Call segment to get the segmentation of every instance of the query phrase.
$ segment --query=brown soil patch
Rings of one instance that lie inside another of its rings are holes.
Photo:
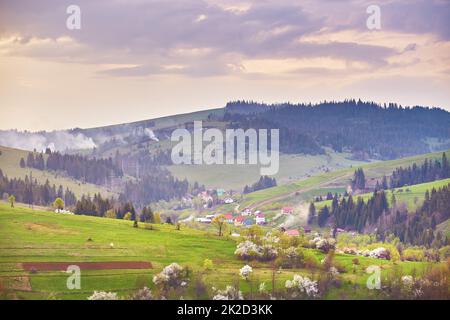
[[[18,277],[14,277],[4,278],[0,279],[0,292],[10,290],[31,291],[31,287],[28,276],[16,276]]]
[[[67,270],[68,266],[72,265],[76,265],[82,270],[97,270],[120,269],[152,269],[153,267],[150,262],[140,261],[112,261],[110,262],[27,262],[22,264],[23,269],[27,271],[63,271]]]
[[[27,223],[25,226],[27,230],[40,232],[44,233],[63,234],[77,234],[79,233],[72,230],[68,230],[63,228],[57,224],[55,223],[40,222],[36,222],[34,223]]]

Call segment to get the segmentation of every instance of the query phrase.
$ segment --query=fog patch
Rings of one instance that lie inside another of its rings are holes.
[[[0,131],[0,145],[17,149],[42,151],[49,147],[53,151],[61,151],[79,149],[91,149],[97,147],[92,138],[88,137],[81,133],[74,133],[74,134],[64,131],[40,132],[34,132],[11,130],[4,131]]]

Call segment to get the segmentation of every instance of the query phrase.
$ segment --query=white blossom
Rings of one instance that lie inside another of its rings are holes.
[[[187,284],[183,277],[183,268],[175,262],[164,268],[161,272],[153,277],[153,281],[155,285],[159,285],[171,287],[175,287],[182,286]]]
[[[117,294],[112,292],[98,291],[94,291],[94,292],[89,298],[88,296],[88,300],[118,300]]]
[[[314,298],[318,296],[319,294],[317,281],[313,281],[306,277],[301,276],[296,274],[293,278],[293,280],[287,280],[285,284],[286,289],[290,292],[293,298],[298,297],[302,295],[306,295],[307,297]]]
[[[245,265],[244,267],[240,269],[240,275],[244,280],[248,280],[253,271],[252,267],[248,265]]]
[[[215,291],[215,295],[213,296],[213,300],[243,300],[243,296],[241,291],[237,290],[235,287],[231,286],[227,286],[225,290],[212,290]]]

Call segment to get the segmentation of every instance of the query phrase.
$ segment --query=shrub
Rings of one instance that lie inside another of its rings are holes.
[[[112,292],[98,291],[94,291],[94,292],[89,298],[88,296],[88,300],[118,300],[117,294]]]
[[[149,288],[145,287],[136,292],[131,298],[133,300],[153,300],[153,296]]]
[[[333,250],[334,250],[336,245],[336,241],[332,238],[327,239],[325,238],[317,237],[312,240],[309,243],[312,248],[316,248],[320,250],[325,253],[328,253],[328,251]]]
[[[250,277],[253,271],[252,267],[248,265],[246,265],[242,268],[241,268],[239,273],[242,279],[243,278],[244,280],[248,280]]]
[[[294,298],[314,298],[319,296],[317,281],[312,281],[307,277],[303,277],[297,274],[293,276],[293,280],[287,280],[285,284],[285,288],[286,288],[290,297]]]
[[[420,249],[416,249],[411,248],[403,250],[402,255],[403,260],[410,261],[423,261],[424,259],[424,251]]]
[[[203,268],[206,270],[212,270],[213,266],[213,264],[212,260],[208,259],[205,259],[203,263]]]
[[[243,296],[241,291],[237,290],[235,287],[231,286],[227,286],[225,290],[216,290],[214,287],[213,290],[215,293],[213,297],[213,300],[243,300]]]
[[[185,271],[181,266],[176,263],[173,263],[168,266],[164,267],[164,269],[158,274],[153,277],[154,284],[161,287],[165,290],[172,288],[186,287],[187,281]]]

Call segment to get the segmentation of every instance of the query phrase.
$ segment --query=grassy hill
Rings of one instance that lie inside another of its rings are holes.
[[[350,183],[356,167],[353,167],[325,173],[302,180],[296,182],[258,191],[245,195],[241,206],[249,206],[254,207],[263,206],[272,202],[288,201],[288,200],[296,202],[308,200],[305,196],[306,191],[310,201],[314,195],[323,195],[329,188],[339,190],[343,192]],[[437,152],[394,160],[378,162],[358,166],[364,169],[364,172],[369,184],[374,184],[375,180],[380,178],[384,175],[390,175],[395,168],[401,166],[408,166],[414,163],[421,163],[426,159],[440,159],[443,152]]]
[[[389,204],[391,204],[392,194],[394,194],[396,199],[397,204],[405,204],[409,210],[414,210],[423,203],[424,197],[427,190],[431,191],[433,188],[437,189],[441,188],[450,184],[450,178],[447,179],[439,180],[431,182],[397,188],[391,190],[387,190],[386,194]],[[320,209],[326,205],[331,206],[331,200],[326,200],[315,203],[316,209]],[[354,198],[360,197],[366,202],[374,193],[363,193],[365,194],[355,195]]]
[[[44,171],[32,168],[21,168],[19,164],[21,158],[26,159],[29,151],[22,150],[0,146],[1,155],[0,156],[0,169],[10,178],[19,178],[24,179],[26,175],[30,176],[30,171],[34,177],[40,184],[44,184],[48,178],[51,185],[55,184],[57,187],[61,184],[64,188],[67,187],[79,198],[84,194],[88,194],[100,193],[105,196],[111,196],[116,194],[113,191],[109,190],[105,187],[98,186],[93,184],[81,182],[70,177],[46,171]],[[45,159],[48,156],[44,155]]]
[[[241,191],[245,185],[250,185],[257,181],[260,177],[260,169],[259,165],[185,165],[167,166],[167,169],[176,177],[180,179],[186,178],[189,181],[197,181],[209,188],[215,188],[232,189]],[[280,154],[279,172],[273,176],[279,185],[289,183],[310,177],[328,171],[332,171],[344,168],[366,164],[368,162],[359,161],[350,159],[351,154],[347,153],[337,153],[327,148],[327,155],[303,155],[299,154],[293,155]]]
[[[152,276],[168,264],[176,262],[191,269],[191,284],[184,298],[198,298],[193,288],[196,280],[201,278],[208,288],[209,293],[212,286],[223,288],[227,285],[239,282],[238,271],[246,263],[236,259],[234,255],[236,244],[234,240],[183,227],[178,232],[173,225],[153,225],[153,230],[146,229],[142,223],[138,229],[132,227],[132,222],[95,217],[62,215],[50,212],[36,211],[24,208],[11,208],[6,204],[0,202],[0,296],[4,298],[41,299],[85,299],[95,290],[115,291],[121,296],[126,296],[138,287],[147,286],[153,289]],[[343,274],[342,286],[329,292],[325,298],[366,298],[376,294],[375,290],[366,290],[365,285],[368,275],[364,269],[370,265],[381,265],[383,277],[394,271],[394,265],[391,261],[359,257],[360,263],[355,272],[351,271],[353,255],[337,254],[335,259],[347,270]],[[66,288],[67,273],[59,271],[26,271],[24,266],[25,262],[64,262],[76,264],[78,262],[99,262],[110,263],[118,261],[133,261],[150,262],[153,267],[148,269],[98,270],[81,270],[81,290],[70,290]],[[265,282],[271,288],[272,269],[270,263],[252,262],[255,282]],[[290,269],[277,273],[275,285],[277,290],[282,290],[285,281],[295,274],[312,275],[311,270],[303,269]],[[405,272],[412,272],[413,269],[422,270],[426,264],[417,262],[399,262],[396,267]],[[212,259],[214,266],[212,271],[206,272],[202,266],[205,258]],[[240,288],[245,292],[250,292],[249,284],[241,279]],[[308,249],[320,260],[325,256],[319,251]],[[359,290],[354,290],[354,285],[359,285]]]

